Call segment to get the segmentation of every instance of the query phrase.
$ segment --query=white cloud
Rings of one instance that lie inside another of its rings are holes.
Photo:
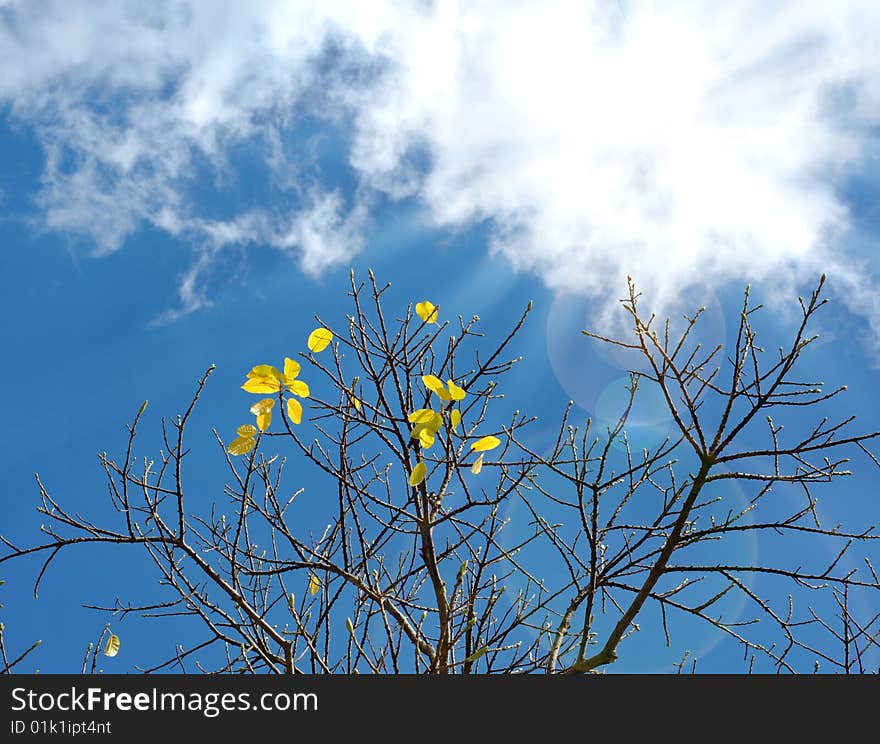
[[[868,296],[843,247],[850,214],[838,191],[843,178],[858,167],[880,121],[880,5],[870,0],[717,3],[539,2],[289,2],[262,0],[226,3],[160,1],[146,14],[143,2],[13,1],[0,8],[0,58],[9,60],[0,79],[0,100],[10,104],[13,116],[36,129],[48,153],[43,201],[48,227],[87,233],[102,251],[117,249],[142,222],[213,245],[258,242],[294,252],[308,272],[345,261],[365,244],[374,195],[419,198],[437,223],[455,227],[489,219],[496,227],[492,248],[555,287],[615,298],[628,272],[661,302],[672,301],[683,285],[739,279],[798,282],[821,271]],[[291,209],[246,207],[228,219],[211,218],[190,190],[196,165],[209,162],[221,188],[230,148],[246,139],[263,148],[277,196],[297,196]],[[305,153],[291,154],[282,140],[289,124],[305,112],[353,127],[349,164],[358,189],[347,201]],[[191,285],[191,307],[205,301]]]

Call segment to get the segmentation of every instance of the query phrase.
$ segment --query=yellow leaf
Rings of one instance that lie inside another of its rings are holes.
[[[499,446],[501,442],[497,437],[491,435],[482,437],[471,445],[471,451],[482,452],[491,450]]]
[[[319,578],[315,575],[311,573],[309,580],[308,588],[311,595],[314,596],[318,591],[321,585]]]
[[[352,398],[355,409],[359,411],[361,408],[361,402],[357,397]]]
[[[284,378],[295,379],[299,374],[301,370],[301,365],[297,362],[289,358],[285,358],[284,363]]]
[[[264,398],[254,404],[250,407],[250,412],[255,415],[259,415],[266,412],[271,411],[275,404],[275,399],[271,398]]]
[[[266,411],[256,415],[256,420],[257,426],[260,431],[265,431],[269,426],[271,422],[272,414],[270,409]]]
[[[304,382],[300,380],[292,380],[286,383],[290,391],[297,396],[305,398],[309,397],[310,391],[308,385]]]
[[[252,437],[238,437],[231,442],[228,448],[228,452],[233,455],[236,456],[245,454],[255,448],[255,439]]]
[[[423,449],[424,448],[430,448],[435,443],[435,432],[426,426],[419,427],[418,438]]]
[[[303,410],[302,405],[296,398],[289,398],[287,401],[287,415],[294,424],[301,424]]]
[[[317,328],[309,335],[307,343],[308,348],[311,352],[316,353],[323,351],[330,343],[333,338],[333,334],[329,329],[323,328]]]
[[[433,421],[435,413],[432,409],[418,409],[407,416],[410,423],[423,424]]]
[[[473,464],[471,468],[471,472],[475,475],[480,474],[483,464],[484,454],[480,454]]]
[[[435,413],[433,419],[427,425],[435,434],[439,431],[443,424],[443,419],[441,413]]]
[[[237,435],[244,438],[253,437],[257,434],[257,429],[253,425],[247,424],[239,427],[236,431]]]
[[[247,374],[247,378],[273,377],[280,379],[282,376],[278,369],[271,365],[262,364],[264,365],[257,365]]]
[[[410,474],[409,481],[410,486],[415,487],[422,483],[425,479],[427,472],[427,467],[424,462],[420,461],[415,466]]]
[[[453,409],[450,413],[450,420],[453,431],[456,431],[462,420],[462,415],[459,409]]]
[[[425,323],[432,324],[436,322],[438,318],[438,308],[429,301],[425,300],[425,301],[417,303],[415,308],[417,314]]]
[[[448,401],[452,400],[452,397],[440,379],[433,375],[422,376],[422,380],[426,387],[439,396],[441,400]]]
[[[448,387],[451,399],[455,401],[459,401],[463,399],[466,395],[466,391],[462,388],[456,385],[452,380],[448,380]]]
[[[247,392],[258,394],[273,393],[278,392],[281,388],[280,382],[276,377],[261,376],[248,379],[241,388]]]
[[[110,634],[106,642],[104,650],[104,655],[108,657],[115,657],[119,651],[121,643],[119,637],[114,634]]]

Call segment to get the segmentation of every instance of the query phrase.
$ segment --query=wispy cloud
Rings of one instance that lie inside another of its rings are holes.
[[[145,14],[143,2],[13,1],[0,6],[0,100],[10,104],[11,115],[35,129],[47,152],[42,202],[48,227],[89,235],[99,251],[116,250],[143,222],[213,247],[259,242],[292,252],[311,273],[346,260],[366,243],[371,207],[378,197],[419,199],[437,224],[457,227],[488,219],[495,228],[492,248],[557,288],[577,290],[598,298],[617,297],[624,274],[633,273],[660,303],[672,300],[683,286],[739,279],[798,282],[823,270],[863,301],[871,295],[845,249],[850,216],[839,185],[861,162],[880,122],[880,60],[876,44],[880,7],[875,1],[684,3],[570,2],[287,2],[261,0],[227,4],[161,1]],[[262,153],[277,203],[213,218],[193,190],[194,173],[206,162],[220,184],[234,164],[229,152],[244,141]],[[356,185],[348,195],[330,183],[291,132],[303,115],[348,130],[347,174]],[[204,251],[180,291],[184,309],[206,301],[196,287]]]

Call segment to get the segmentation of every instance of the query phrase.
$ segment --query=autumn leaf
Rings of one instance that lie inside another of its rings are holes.
[[[458,386],[450,379],[448,382],[448,388],[451,399],[455,401],[459,401],[463,399],[466,395],[466,391],[462,388]]]
[[[255,426],[248,424],[246,424],[239,427],[236,432],[239,437],[246,438],[251,438],[256,436],[257,430]]]
[[[428,324],[436,323],[438,316],[438,308],[428,300],[416,304],[415,309],[417,314],[421,320]]]
[[[446,401],[452,400],[452,396],[446,388],[444,384],[440,379],[433,375],[426,375],[421,377],[424,385],[438,396],[441,400]]]
[[[483,464],[484,455],[480,454],[472,465],[471,470],[472,474],[477,475],[481,472]]]
[[[106,642],[104,649],[104,655],[108,657],[115,657],[119,652],[121,644],[119,637],[116,635],[111,633]]]
[[[247,392],[255,394],[267,394],[276,393],[281,390],[281,382],[277,377],[271,376],[255,376],[248,378],[246,382],[240,387]]]
[[[303,409],[301,404],[296,398],[289,398],[287,401],[287,414],[289,419],[295,424],[300,424],[302,420]]]
[[[285,358],[284,365],[284,371],[283,376],[285,380],[292,380],[298,377],[301,370],[301,365],[293,359]]]
[[[408,415],[408,420],[417,424],[411,432],[411,438],[419,440],[423,448],[430,448],[434,443],[436,435],[442,426],[442,415],[432,409],[419,409]]]
[[[321,586],[319,578],[315,574],[311,574],[309,580],[308,588],[311,595],[313,596],[317,593]]]
[[[309,351],[314,353],[318,353],[324,350],[329,345],[333,338],[332,332],[328,329],[321,327],[316,329],[309,335],[307,343]]]
[[[256,443],[254,437],[238,437],[230,443],[227,451],[232,455],[237,456],[245,454],[254,449]]]
[[[422,483],[425,479],[427,471],[427,466],[423,461],[419,461],[413,469],[409,479],[410,486],[415,487]]]
[[[256,416],[257,422],[257,428],[261,431],[265,431],[271,423],[272,413],[272,409],[275,404],[275,400],[271,398],[264,398],[250,407],[250,412]]]
[[[354,406],[357,411],[360,411],[362,403],[360,399],[354,395],[349,395],[350,399]],[[352,380],[351,385],[351,390],[356,393],[359,381],[359,377],[355,376]]]
[[[236,432],[238,436],[230,444],[227,451],[234,456],[242,455],[253,450],[256,444],[255,437],[258,431],[257,427],[250,424],[239,426]],[[255,404],[254,408],[256,408],[261,404]]]
[[[433,421],[436,414],[433,409],[418,409],[408,415],[408,421],[412,423],[421,424],[426,424]]]
[[[421,377],[427,389],[435,393],[442,401],[461,401],[466,395],[466,391],[461,387],[455,384],[453,380],[448,380],[448,388],[440,379],[433,375],[426,375]]]
[[[309,386],[303,381],[296,379],[301,371],[301,365],[287,356],[284,361],[284,372],[279,371],[276,367],[267,364],[257,365],[248,372],[246,382],[242,385],[242,389],[249,393],[260,394],[271,394],[280,392],[284,386],[292,393],[301,397],[309,397]]]
[[[452,429],[455,433],[462,420],[462,415],[459,409],[453,409],[450,413],[450,421]]]
[[[309,397],[310,393],[310,390],[308,386],[304,381],[298,380],[292,380],[287,386],[291,393],[300,397],[305,398]]]
[[[435,441],[436,433],[432,429],[426,426],[421,426],[416,429],[415,433],[421,445],[421,447],[426,449],[432,447]]]
[[[471,450],[477,452],[483,452],[491,450],[499,446],[501,442],[499,438],[489,435],[491,436],[485,436],[479,439],[475,442],[471,444]]]
[[[254,366],[247,376],[249,378],[275,377],[277,379],[281,379],[282,375],[280,371],[272,365],[263,364]]]

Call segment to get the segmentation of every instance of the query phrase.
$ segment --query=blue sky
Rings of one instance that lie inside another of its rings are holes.
[[[4,475],[2,534],[23,543],[36,538],[36,470],[52,493],[83,512],[107,515],[106,489],[95,453],[123,447],[124,427],[145,398],[150,401],[141,441],[144,456],[159,448],[159,417],[179,412],[208,364],[218,365],[192,426],[195,447],[191,465],[206,505],[220,493],[222,460],[209,434],[238,426],[248,397],[238,388],[250,365],[279,360],[303,348],[315,316],[341,319],[349,269],[394,283],[389,299],[399,309],[426,296],[450,314],[480,315],[486,336],[499,336],[529,299],[536,308],[516,346],[526,359],[508,381],[511,402],[551,423],[571,397],[582,415],[611,420],[619,404],[623,362],[577,334],[583,327],[612,327],[625,276],[631,273],[658,310],[673,312],[706,303],[710,337],[730,337],[746,281],[767,304],[767,333],[781,340],[793,321],[791,299],[827,271],[833,303],[821,320],[823,339],[805,362],[805,374],[850,387],[840,409],[858,413],[865,427],[877,426],[878,304],[880,73],[872,45],[880,20],[874,3],[840,3],[830,18],[823,3],[744,4],[715,18],[717,4],[647,5],[549,3],[393,6],[378,2],[369,12],[331,3],[232,2],[223,16],[183,1],[158,4],[148,18],[139,3],[0,2],[0,122],[0,280],[5,301],[0,382],[6,425],[0,433]],[[60,559],[33,600],[35,562],[2,565],[2,617],[12,649],[44,639],[29,666],[46,672],[76,670],[85,647],[101,630],[106,618],[81,606],[156,591],[139,558],[99,549]],[[690,647],[705,671],[735,669],[741,650],[694,627],[691,639],[667,653],[646,633],[632,641],[621,671],[665,670]],[[829,522],[876,523],[878,472],[864,458],[854,463],[857,479],[830,488],[822,503]],[[130,617],[119,630],[127,650],[103,666],[121,672],[168,649],[168,630]],[[632,434],[650,441],[670,425],[646,397]],[[733,544],[743,561],[772,546]],[[313,473],[303,472],[303,485],[319,487]]]

